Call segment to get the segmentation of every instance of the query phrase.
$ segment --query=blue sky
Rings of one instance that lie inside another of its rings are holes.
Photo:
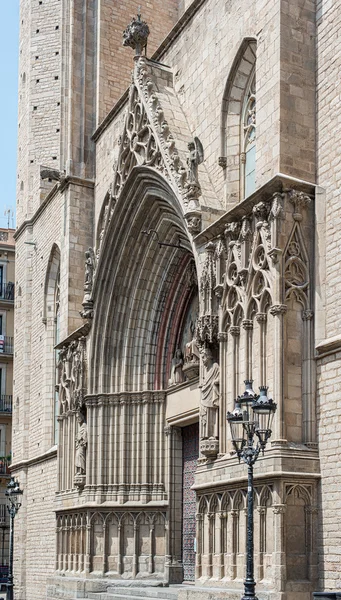
[[[19,0],[1,0],[1,15],[2,23],[0,39],[0,79],[2,83],[0,97],[0,122],[2,137],[2,142],[0,146],[0,162],[2,174],[2,180],[0,198],[0,227],[7,227],[7,219],[4,215],[5,208],[10,208],[15,212],[16,174],[17,119],[17,99],[18,65]]]

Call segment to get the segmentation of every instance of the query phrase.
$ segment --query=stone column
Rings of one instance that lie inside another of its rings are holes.
[[[253,324],[252,320],[248,319],[244,319],[242,323],[243,328],[246,333],[245,348],[245,370],[246,380],[251,380],[252,378],[253,365],[252,364],[252,340]]]
[[[169,545],[167,555],[169,558],[167,561],[168,583],[181,583],[183,578],[183,569],[181,561],[181,545],[182,517],[181,513],[182,499],[181,495],[182,485],[182,435],[181,428],[171,426],[167,426],[164,431],[167,436],[168,476],[169,518]]]
[[[274,541],[273,564],[273,583],[276,591],[284,593],[286,580],[286,567],[285,546],[284,548],[285,538],[284,521],[285,517],[286,505],[282,504],[273,504],[274,524]]]
[[[227,367],[226,363],[227,353],[227,342],[228,336],[227,332],[220,332],[218,335],[218,339],[220,343],[220,390],[219,413],[219,452],[218,457],[223,455],[227,452],[226,443],[226,415],[227,411],[226,400],[226,377]]]
[[[235,399],[239,392],[238,388],[239,386],[239,382],[238,378],[239,374],[239,346],[240,326],[230,326],[229,332],[233,337],[233,371],[232,369],[233,375],[233,389],[232,387],[233,395],[233,399]]]
[[[266,375],[266,329],[267,313],[256,313],[256,319],[259,324],[260,328],[260,337],[259,360],[259,373],[260,375],[259,386],[265,386],[267,378]]]
[[[272,444],[286,443],[284,430],[285,426],[284,417],[284,336],[284,316],[287,310],[287,306],[283,304],[272,305],[270,309],[271,314],[274,318],[274,346],[273,350],[274,354],[274,385],[273,396],[274,400],[277,404],[277,409],[275,417],[275,430]]]
[[[201,513],[197,513],[196,516],[196,556],[195,577],[197,581],[202,575],[202,550],[203,552],[202,543],[202,536],[203,520],[203,516]]]
[[[303,346],[302,369],[302,377],[303,383],[302,387],[303,429],[303,440],[305,444],[311,447],[316,447],[316,419],[315,396],[314,390],[315,388],[315,363],[313,353],[313,338],[314,334],[313,329],[313,311],[308,309],[302,312],[303,326]]]

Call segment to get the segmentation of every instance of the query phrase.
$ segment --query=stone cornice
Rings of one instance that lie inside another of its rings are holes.
[[[25,469],[30,466],[38,464],[52,459],[57,458],[57,447],[55,446],[50,449],[50,450],[43,454],[29,459],[20,461],[11,465],[10,468],[11,473],[13,473],[20,470]]]
[[[317,351],[316,359],[318,360],[326,356],[334,353],[341,350],[341,334],[336,335],[321,341],[316,347],[316,353]]]
[[[105,505],[101,504],[100,505],[96,502],[87,502],[80,505],[76,504],[69,507],[56,508],[55,513],[64,513],[68,514],[74,511],[94,510],[102,513],[115,511],[124,513],[132,511],[154,512],[157,510],[161,511],[167,509],[169,505],[168,501],[152,501],[147,504],[128,501],[123,505],[116,502],[107,501]],[[57,493],[56,497],[57,503],[59,499],[69,498],[70,494]]]
[[[312,473],[289,471],[274,471],[272,472],[254,473],[254,480],[256,484],[266,480],[276,480],[279,478],[284,478],[294,482],[305,480],[314,480],[322,478],[320,473]],[[200,484],[193,485],[191,489],[197,491],[211,489],[216,491],[221,488],[225,490],[231,486],[244,485],[247,480],[247,471],[244,476],[227,479],[222,479],[215,481],[210,481]]]
[[[31,218],[24,221],[18,228],[14,234],[14,239],[17,240],[26,229],[34,224],[50,203],[54,199],[58,192],[62,192],[66,189],[72,184],[77,185],[81,187],[94,188],[95,182],[91,180],[73,176],[67,176],[61,183],[57,182],[52,188],[42,203]]]
[[[91,324],[87,321],[86,323],[71,333],[68,337],[64,339],[58,344],[54,347],[55,350],[62,349],[65,345],[69,345],[71,342],[84,336],[87,336],[90,330]]]
[[[268,201],[275,192],[284,192],[289,189],[294,188],[304,192],[310,195],[314,195],[315,184],[294,178],[282,173],[278,173],[271,179],[247,198],[230,209],[212,224],[194,238],[195,243],[198,245],[204,244],[223,233],[225,228],[228,223],[241,219],[246,215],[250,213],[255,205],[262,201]]]

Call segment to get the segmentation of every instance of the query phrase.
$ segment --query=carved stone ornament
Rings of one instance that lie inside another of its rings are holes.
[[[75,455],[75,463],[76,471],[74,479],[75,486],[81,489],[85,486],[86,464],[86,452],[88,441],[88,437],[87,426],[84,415],[80,410],[77,414],[78,430],[76,435],[75,446],[76,450]]]
[[[200,440],[200,453],[209,459],[209,458],[214,459],[217,455],[219,451],[219,440],[213,437],[209,438]]]
[[[86,319],[91,319],[93,316],[93,302],[92,298],[93,282],[96,264],[95,254],[93,249],[89,248],[85,254],[85,269],[84,292],[84,296],[82,304],[83,308],[83,311],[81,311],[81,316]]]
[[[200,359],[200,355],[196,340],[197,339],[193,339],[186,344],[183,371],[187,379],[191,380],[199,376]]]
[[[135,166],[146,166],[155,169],[165,177],[176,194],[180,195],[184,206],[192,210],[198,211],[198,189],[194,192],[197,182],[197,167],[203,157],[202,152],[202,147],[199,141],[193,141],[195,148],[189,154],[187,169],[182,161],[160,103],[151,68],[148,61],[140,55],[135,64],[133,79],[129,93],[128,108],[114,173],[114,177],[110,187],[110,193],[106,195],[101,221],[98,228],[98,236],[96,242],[96,253],[99,258],[103,241],[114,213],[116,205],[126,181]],[[198,220],[191,220],[190,226],[193,231],[199,227]]]
[[[202,358],[204,373],[203,381],[200,386],[201,392],[200,427],[200,439],[204,444],[202,453],[206,456],[215,457],[219,451],[218,434],[219,426],[218,422],[219,416],[220,389],[219,387],[220,367],[213,359],[212,353],[209,347],[205,346],[202,350]]]
[[[181,349],[177,348],[174,355],[172,361],[170,378],[168,383],[169,387],[179,384],[184,382],[185,378],[183,369],[184,363],[183,357]]]
[[[198,178],[198,165],[202,163],[204,159],[203,147],[199,139],[200,138],[195,137],[194,140],[188,143],[188,147],[189,155],[187,159],[187,171],[186,192],[185,197],[188,203],[198,199],[201,194],[201,189]]]
[[[300,221],[302,217],[301,213],[302,209],[306,207],[310,204],[311,200],[309,196],[305,193],[301,191],[295,190],[294,189],[289,191],[289,201],[293,204],[294,208],[294,214],[293,216],[295,220]]]
[[[216,272],[215,251],[216,247],[213,242],[209,242],[206,246],[206,257],[203,266],[202,275],[200,279],[200,284],[199,288],[200,298],[201,312],[197,322],[197,335],[198,345],[207,344],[218,344],[218,327],[219,323],[218,312],[217,298],[215,294],[216,284]]]
[[[189,232],[193,237],[200,233],[202,225],[202,222],[201,213],[197,211],[189,211],[184,214],[187,226]]]
[[[146,22],[141,20],[141,14],[139,13],[136,18],[132,18],[131,22],[123,32],[123,46],[127,46],[132,47],[135,51],[135,55],[138,56],[142,54],[143,49],[147,47],[147,42],[150,31],[148,26]]]
[[[51,179],[52,181],[56,181],[60,183],[62,183],[65,179],[66,175],[65,171],[60,171],[55,169],[49,168],[41,168],[40,175],[41,179]]]
[[[58,387],[60,407],[60,415],[81,410],[83,406],[86,389],[86,340],[84,336],[80,338],[72,341],[68,346],[64,346],[59,352],[59,360],[58,364],[59,380]]]

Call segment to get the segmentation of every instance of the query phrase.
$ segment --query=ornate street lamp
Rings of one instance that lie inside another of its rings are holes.
[[[18,511],[21,506],[20,497],[23,493],[23,490],[21,490],[18,482],[12,476],[11,479],[7,486],[7,490],[5,492],[9,502],[7,507],[10,517],[10,538],[9,561],[9,568],[7,588],[7,600],[13,600],[13,552],[14,530],[14,519]]]
[[[271,428],[276,406],[272,399],[267,398],[267,386],[260,386],[260,395],[256,394],[252,388],[252,381],[246,380],[245,384],[246,388],[243,394],[236,399],[234,412],[227,412],[227,420],[230,425],[233,446],[239,459],[246,463],[248,467],[247,510],[247,553],[246,576],[244,583],[244,595],[241,600],[257,600],[255,593],[254,566],[254,547],[253,536],[254,532],[253,517],[253,467],[261,450],[264,455],[265,446],[272,433]]]

